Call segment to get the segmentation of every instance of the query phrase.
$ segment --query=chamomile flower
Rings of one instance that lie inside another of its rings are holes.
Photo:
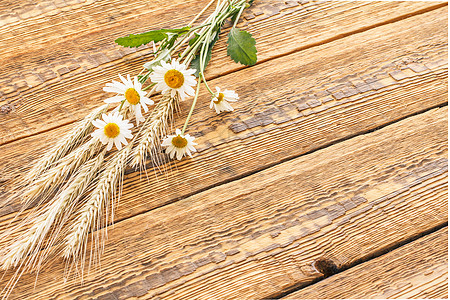
[[[176,134],[167,136],[163,141],[162,144],[163,147],[167,147],[165,152],[170,155],[170,158],[173,159],[176,153],[176,157],[179,161],[186,154],[192,157],[192,152],[196,152],[196,149],[193,147],[198,144],[192,141],[196,138],[190,136],[189,134],[183,135],[179,129],[176,129]]]
[[[194,69],[187,69],[185,64],[180,64],[176,59],[173,59],[169,64],[161,60],[161,66],[157,66],[153,67],[153,72],[150,76],[151,81],[156,84],[156,90],[161,91],[162,95],[170,92],[172,98],[178,93],[181,99],[181,100],[185,100],[186,96],[194,96],[195,92],[193,86],[196,86],[196,81],[194,74],[196,70]]]
[[[155,103],[145,95],[148,93],[142,90],[142,85],[135,76],[133,82],[129,75],[125,78],[119,74],[119,76],[122,81],[122,83],[113,80],[112,83],[107,83],[103,90],[106,92],[113,92],[119,94],[104,100],[107,103],[113,103],[125,101],[123,106],[130,106],[130,109],[136,117],[137,126],[140,121],[146,121],[142,114],[141,107],[142,107],[146,113],[148,109],[147,105],[152,105]]]
[[[120,112],[115,112],[108,114],[102,114],[102,119],[104,120],[99,119],[93,120],[92,123],[97,129],[90,135],[94,138],[99,139],[105,146],[107,143],[107,151],[111,150],[113,143],[119,151],[122,149],[122,144],[127,145],[128,143],[126,139],[132,138],[131,129],[134,125],[127,120],[128,119],[123,120],[123,116],[118,113]]]
[[[233,111],[233,107],[227,102],[235,102],[239,99],[238,95],[235,91],[231,90],[227,90],[221,91],[219,87],[216,87],[216,92],[213,96],[210,105],[210,109],[214,108],[217,114],[218,114],[223,111]]]

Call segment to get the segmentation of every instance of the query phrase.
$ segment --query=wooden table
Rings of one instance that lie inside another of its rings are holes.
[[[351,2],[256,0],[253,7],[245,12],[239,26],[252,32],[257,41],[258,63],[250,68],[235,64],[225,54],[226,29],[213,52],[213,60],[206,71],[211,85],[237,90],[240,97],[234,112],[217,115],[210,108],[207,93],[202,91],[189,131],[199,140],[198,152],[193,158],[171,163],[169,174],[155,178],[151,169],[149,180],[131,169],[126,172],[123,195],[106,243],[101,268],[85,275],[83,285],[77,277],[63,283],[64,264],[62,259],[52,261],[39,275],[34,289],[35,274],[23,274],[10,299],[260,299],[264,298],[303,299],[336,298],[447,298],[447,183],[448,15],[447,2]],[[123,1],[47,0],[41,1],[9,0],[0,2],[0,195],[5,199],[21,176],[58,138],[106,97],[101,87],[119,74],[137,74],[150,56],[148,46],[129,50],[114,44],[114,38],[153,29],[183,26],[208,2],[196,0],[150,0]],[[1,208],[2,229],[20,207],[18,202]],[[191,105],[184,101],[174,126],[179,129]]]

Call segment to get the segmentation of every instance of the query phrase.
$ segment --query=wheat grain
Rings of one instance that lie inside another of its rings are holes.
[[[108,105],[105,104],[91,112],[82,120],[76,123],[69,133],[59,140],[56,145],[47,151],[46,154],[37,161],[24,178],[24,182],[27,183],[31,182],[38,176],[46,170],[51,167],[53,163],[54,163],[69,153],[74,147],[78,146],[85,136],[89,134],[92,128],[92,121],[95,119],[107,110]]]

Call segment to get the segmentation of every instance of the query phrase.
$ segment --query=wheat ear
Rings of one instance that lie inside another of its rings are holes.
[[[48,150],[44,156],[39,159],[24,177],[24,182],[29,183],[46,170],[51,167],[53,163],[54,163],[69,153],[72,149],[80,144],[85,136],[89,134],[92,128],[92,121],[98,117],[107,110],[108,106],[106,103],[93,111],[80,121],[75,124],[71,131],[60,140],[59,140],[55,146]]]
[[[133,158],[129,164],[134,168],[139,167],[141,170],[145,168],[145,164],[149,153],[154,155],[152,155],[153,160],[157,158],[156,152],[160,147],[160,136],[164,136],[167,125],[167,121],[172,114],[176,103],[176,98],[167,97],[163,97],[156,106],[147,120],[149,121],[143,126],[144,130],[138,138],[139,142],[133,150],[132,156]]]
[[[43,202],[46,195],[51,195],[55,188],[74,172],[85,162],[93,157],[97,153],[100,143],[97,139],[89,139],[86,143],[79,147],[63,158],[54,166],[43,174],[33,182],[30,185],[23,193],[22,196],[25,200],[25,207],[34,200],[41,196],[41,202]]]
[[[75,175],[70,179],[68,184],[59,195],[52,199],[53,201],[45,208],[43,213],[36,214],[32,217],[31,221],[33,225],[16,241],[7,248],[6,254],[2,256],[1,268],[5,270],[17,266],[20,261],[28,256],[28,261],[27,266],[31,266],[38,261],[39,253],[45,238],[52,227],[59,227],[58,233],[64,222],[71,214],[76,202],[84,192],[89,184],[92,178],[96,175],[97,171],[103,163],[105,152],[104,150],[95,158],[85,163]],[[59,226],[56,224],[59,219],[60,223]],[[56,239],[55,235],[52,240]]]
[[[119,182],[122,183],[124,170],[126,166],[128,158],[132,148],[133,143],[131,142],[127,146],[121,149],[112,159],[108,161],[103,171],[99,174],[97,183],[94,189],[89,195],[86,203],[81,207],[79,215],[75,219],[65,240],[64,248],[61,255],[66,259],[73,259],[75,265],[77,265],[79,260],[81,261],[81,269],[83,271],[86,252],[87,237],[89,232],[93,232],[103,228],[106,235],[106,226],[108,222],[109,207],[112,199],[116,198],[116,192]],[[99,243],[97,239],[95,241],[95,248],[99,250]],[[111,205],[112,209],[111,214],[111,220],[113,220],[113,209],[114,205]],[[103,246],[105,235],[103,235],[101,245]],[[119,196],[122,188],[119,184]],[[94,237],[91,238],[94,242]]]

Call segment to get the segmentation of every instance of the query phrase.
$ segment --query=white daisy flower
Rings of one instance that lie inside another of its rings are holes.
[[[167,147],[166,149],[166,153],[169,154],[171,159],[173,159],[176,153],[176,157],[179,161],[186,154],[192,157],[191,152],[196,152],[196,149],[193,147],[198,144],[192,141],[196,138],[190,136],[189,134],[183,135],[179,129],[176,129],[176,134],[167,136],[163,141],[162,144],[163,147]]]
[[[119,95],[103,100],[107,103],[112,103],[121,102],[125,100],[124,106],[130,106],[130,110],[133,112],[136,117],[137,126],[140,121],[146,121],[142,114],[141,107],[142,107],[146,113],[148,109],[147,105],[153,105],[154,101],[145,96],[148,93],[142,90],[142,84],[139,82],[137,77],[134,77],[134,83],[131,79],[129,75],[127,75],[127,79],[119,74],[119,76],[123,83],[118,82],[113,80],[112,83],[107,83],[103,90],[106,92],[113,92],[119,94]]]
[[[239,99],[238,95],[235,91],[231,90],[224,90],[222,93],[219,87],[216,87],[216,92],[213,96],[210,105],[211,110],[214,107],[217,114],[218,114],[223,111],[233,111],[233,107],[227,102],[235,102]]]
[[[161,60],[161,66],[157,66],[153,67],[153,72],[150,76],[151,81],[156,84],[156,90],[161,92],[162,94],[166,94],[170,91],[172,98],[178,93],[181,99],[181,100],[185,100],[187,95],[194,96],[195,92],[193,87],[197,84],[195,76],[191,75],[197,71],[194,69],[187,69],[185,64],[180,64],[176,59],[173,59],[171,63],[167,63]]]
[[[102,119],[104,120],[99,119],[93,120],[92,123],[97,129],[91,135],[92,137],[100,140],[104,146],[107,144],[107,150],[110,151],[114,143],[117,149],[120,150],[122,149],[122,144],[127,145],[128,143],[125,138],[129,139],[133,137],[130,129],[134,126],[127,119],[123,120],[123,116],[118,113],[120,112],[114,112],[109,114],[102,114]]]

